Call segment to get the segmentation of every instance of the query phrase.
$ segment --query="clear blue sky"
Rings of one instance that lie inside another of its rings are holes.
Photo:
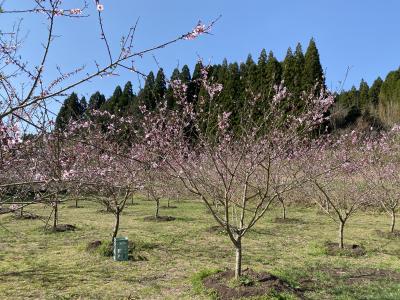
[[[175,37],[190,30],[200,19],[207,23],[222,13],[222,19],[214,26],[213,35],[204,36],[194,41],[183,41],[154,53],[161,67],[165,69],[168,76],[177,65],[188,64],[192,70],[195,62],[200,56],[205,62],[220,63],[224,57],[230,61],[244,61],[250,52],[256,61],[262,48],[273,51],[279,59],[283,59],[289,46],[295,47],[298,42],[302,42],[304,51],[310,38],[314,37],[320,52],[321,61],[326,73],[328,86],[337,91],[340,81],[344,79],[347,67],[352,67],[344,88],[350,88],[353,84],[358,85],[362,77],[371,84],[377,76],[385,77],[388,72],[398,68],[400,64],[400,0],[302,0],[282,0],[278,1],[260,0],[247,1],[225,0],[207,0],[199,1],[177,0],[168,1],[162,0],[145,1],[125,0],[101,0],[105,7],[104,13],[105,27],[112,45],[117,46],[121,36],[140,17],[139,27],[135,40],[135,50],[144,49]],[[99,32],[96,21],[93,1],[89,0],[92,16],[86,19],[72,21],[63,19],[57,24],[56,33],[62,35],[54,42],[48,69],[58,63],[66,71],[85,64],[92,70],[94,61],[106,62],[105,50],[99,38]],[[30,17],[26,16],[23,24],[28,35],[23,53],[31,64],[35,64],[38,59],[38,42],[45,40],[45,27],[42,19],[36,16]],[[98,90],[109,96],[117,84],[123,85],[128,79],[138,88],[137,75],[122,71],[120,76],[96,80],[77,89],[78,94],[87,96]],[[153,58],[150,56],[137,60],[136,65],[140,70],[147,73],[158,68]],[[4,8],[10,8],[14,5],[20,8],[30,1],[7,0]],[[3,31],[11,25],[9,17],[0,16],[0,27]],[[63,1],[74,6],[77,0]]]

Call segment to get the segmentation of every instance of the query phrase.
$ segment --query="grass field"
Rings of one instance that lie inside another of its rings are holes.
[[[60,210],[60,223],[75,224],[78,228],[75,232],[49,233],[43,230],[44,223],[39,220],[16,220],[11,215],[0,216],[0,299],[129,299],[210,299],[207,294],[199,292],[199,286],[194,279],[197,274],[210,270],[232,268],[234,261],[234,253],[228,238],[221,232],[210,233],[209,228],[215,224],[200,201],[171,203],[179,208],[161,210],[161,215],[170,215],[178,218],[171,222],[144,222],[143,217],[153,214],[153,202],[137,199],[135,205],[129,205],[123,213],[119,235],[128,237],[138,245],[138,255],[147,260],[115,262],[110,258],[86,251],[86,246],[90,241],[110,239],[114,215],[99,212],[101,205],[87,201],[80,202],[81,208],[72,208],[73,203],[65,203]],[[305,288],[304,297],[308,299],[400,299],[400,267],[400,239],[388,239],[378,235],[375,229],[388,230],[389,221],[385,215],[361,213],[350,220],[345,233],[345,242],[361,244],[368,252],[362,257],[330,256],[325,253],[323,245],[326,240],[336,241],[337,226],[327,217],[317,213],[315,208],[299,208],[289,207],[288,214],[290,218],[297,218],[299,222],[279,224],[273,220],[281,215],[278,207],[272,210],[243,240],[244,259],[243,264],[257,271],[267,271],[289,282],[292,286]],[[48,216],[50,210],[40,206],[26,209],[42,216]],[[289,295],[283,296],[275,295],[272,299],[294,298]]]

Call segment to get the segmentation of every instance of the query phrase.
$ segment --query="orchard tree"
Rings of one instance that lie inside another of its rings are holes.
[[[302,157],[309,162],[304,164],[303,163],[306,176],[309,180],[311,184],[309,194],[320,208],[325,213],[339,226],[338,231],[338,247],[344,249],[344,232],[345,226],[350,218],[361,208],[370,203],[370,189],[363,179],[362,172],[366,165],[365,157],[362,153],[363,145],[362,139],[358,133],[353,131],[335,139],[330,137],[326,140],[322,146],[315,147],[313,156],[310,152],[309,157]]]
[[[120,132],[124,126],[131,126],[133,119],[126,117],[118,117],[105,111],[93,111],[92,114],[96,117],[106,118],[108,126],[106,131],[103,130],[102,125],[95,122],[86,121],[82,122],[74,122],[70,124],[69,130],[66,134],[75,151],[73,155],[73,162],[64,176],[68,179],[71,187],[77,189],[77,193],[90,194],[94,196],[108,211],[113,213],[115,217],[115,222],[111,237],[112,242],[117,235],[119,230],[121,219],[121,214],[126,206],[128,200],[132,198],[133,194],[142,188],[139,173],[141,173],[145,165],[138,159],[141,155],[136,140],[131,140],[129,144],[120,140],[119,137]]]
[[[170,111],[164,106],[155,112],[145,112],[145,134],[146,144],[153,158],[166,164],[169,175],[180,180],[187,189],[203,201],[216,221],[227,233],[236,253],[235,277],[240,278],[242,270],[242,238],[265,215],[274,199],[297,186],[299,178],[288,180],[284,175],[288,168],[290,158],[298,148],[304,154],[303,142],[313,128],[325,120],[324,114],[333,102],[333,96],[322,90],[319,97],[309,96],[304,99],[307,107],[299,116],[290,115],[281,109],[282,103],[288,96],[287,90],[282,86],[276,86],[272,103],[266,103],[260,117],[260,101],[268,101],[263,98],[247,99],[240,116],[239,130],[232,131],[231,112],[221,110],[213,98],[221,91],[222,86],[208,83],[207,69],[203,69],[202,86],[207,92],[207,97],[210,107],[207,112],[195,110],[193,105],[187,101],[186,95],[187,86],[178,80],[173,83],[180,110]],[[194,138],[187,138],[188,126],[197,134]],[[217,122],[206,123],[213,118],[217,113]],[[198,114],[208,114],[208,118],[198,118]],[[199,98],[200,103],[206,99]],[[255,113],[258,117],[254,118]]]
[[[120,70],[126,70],[142,76],[143,74],[134,63],[135,59],[182,40],[192,40],[210,31],[215,21],[208,25],[199,22],[191,31],[180,35],[173,39],[148,48],[133,51],[133,42],[136,26],[129,28],[115,51],[110,42],[104,24],[103,11],[107,8],[101,2],[96,0],[94,6],[85,0],[74,2],[81,3],[80,7],[68,7],[67,1],[55,0],[30,0],[20,4],[26,8],[13,7],[13,1],[1,2],[0,9],[2,17],[9,25],[3,28],[0,34],[0,63],[2,70],[0,78],[1,91],[0,112],[0,185],[1,192],[10,188],[29,191],[34,189],[34,185],[45,184],[41,189],[58,191],[65,189],[62,187],[64,172],[69,172],[63,165],[61,169],[55,164],[49,167],[42,162],[50,159],[59,166],[63,160],[55,159],[51,155],[41,162],[42,154],[50,148],[41,149],[43,153],[33,153],[29,155],[20,151],[13,146],[24,147],[32,147],[30,139],[35,140],[35,145],[44,144],[51,145],[44,140],[55,135],[50,132],[54,129],[50,119],[51,112],[48,108],[52,102],[57,101],[78,86],[94,79],[119,75]],[[88,17],[93,12],[99,26],[96,35],[100,32],[100,41],[104,46],[103,50],[107,54],[105,59],[97,59],[92,55],[98,52],[99,48],[95,47],[96,51],[90,50],[92,61],[96,61],[93,65],[83,61],[72,67],[64,65],[58,54],[53,51],[55,41],[65,36],[60,32],[55,33],[56,26],[63,19],[70,22],[79,22],[80,18]],[[45,25],[44,36],[40,39],[34,39],[43,49],[41,53],[36,53],[37,61],[27,61],[23,54],[24,50],[35,48],[33,44],[26,44],[24,24],[21,20],[22,15],[25,19],[41,17],[41,23]],[[97,99],[90,102],[88,106],[97,108],[105,101],[101,95],[97,95]],[[55,155],[63,153],[64,149],[51,152]],[[20,174],[24,168],[30,171],[25,175]],[[27,132],[29,126],[29,133],[21,140],[24,135],[19,133]],[[57,58],[57,66],[50,64]],[[50,189],[45,186],[51,181]],[[82,100],[79,105],[86,106]],[[58,204],[58,200],[50,202]],[[35,178],[35,175],[44,179]],[[100,148],[104,145],[96,145]],[[30,149],[34,152],[38,149]],[[20,82],[24,83],[21,88]],[[77,150],[73,149],[71,154]],[[50,74],[59,74],[54,76]]]
[[[399,134],[400,130],[400,126],[394,126],[390,132],[382,132],[370,138],[366,143],[365,154],[369,159],[369,164],[363,173],[366,181],[370,186],[374,200],[374,203],[380,205],[389,216],[391,219],[390,230],[391,234],[395,232],[396,218],[398,212],[400,208],[400,172],[399,168],[400,164],[400,151],[399,144],[400,138]]]

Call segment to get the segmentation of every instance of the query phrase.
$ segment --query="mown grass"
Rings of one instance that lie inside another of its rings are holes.
[[[115,262],[111,259],[86,250],[87,243],[96,240],[109,240],[114,220],[112,215],[100,212],[101,205],[88,201],[79,202],[82,208],[72,208],[73,203],[67,203],[60,208],[60,222],[78,226],[76,232],[48,233],[43,230],[43,222],[39,220],[16,220],[11,215],[0,216],[0,299],[129,299],[209,299],[214,296],[203,292],[200,279],[217,269],[222,270],[233,267],[234,253],[230,242],[223,233],[211,233],[207,230],[215,224],[201,202],[191,201],[174,202],[178,209],[161,210],[161,214],[175,216],[177,220],[170,222],[144,222],[143,217],[153,215],[153,203],[139,198],[134,205],[129,205],[123,213],[119,235],[126,236],[137,245],[136,250],[143,259],[124,262]],[[400,271],[400,239],[385,239],[376,233],[376,229],[387,230],[389,221],[386,216],[373,213],[360,213],[349,222],[345,234],[346,243],[361,244],[367,251],[366,255],[359,257],[326,255],[323,246],[326,241],[336,241],[337,226],[327,217],[316,213],[315,208],[299,208],[289,207],[288,216],[302,221],[290,224],[272,222],[280,215],[279,208],[274,209],[243,239],[244,265],[258,271],[267,271],[287,281],[295,288],[303,288],[306,299],[400,299],[400,282],[392,278],[351,278],[354,271],[374,269]],[[26,209],[42,216],[48,216],[49,210],[41,206]],[[262,299],[293,299],[292,295],[271,294]]]

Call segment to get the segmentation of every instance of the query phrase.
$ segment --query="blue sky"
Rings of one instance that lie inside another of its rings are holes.
[[[200,1],[174,0],[169,1],[161,0],[146,1],[126,0],[101,0],[105,8],[104,12],[105,28],[116,55],[121,36],[140,17],[139,25],[135,40],[135,50],[144,49],[175,37],[192,29],[198,20],[209,22],[221,14],[222,17],[212,30],[213,35],[207,35],[193,41],[183,41],[154,53],[159,64],[169,76],[175,66],[189,65],[192,71],[195,62],[200,56],[205,62],[220,63],[224,57],[230,61],[244,61],[250,52],[256,61],[262,48],[273,51],[279,59],[283,59],[289,46],[294,48],[298,42],[302,42],[304,51],[311,37],[315,38],[327,79],[327,85],[336,91],[345,77],[347,67],[351,68],[344,88],[350,88],[353,84],[358,85],[362,77],[370,84],[379,76],[385,77],[388,72],[398,68],[400,64],[400,19],[398,15],[400,11],[400,0],[333,0],[282,0],[278,1],[260,0],[237,1],[233,0],[204,0]],[[60,65],[65,72],[85,64],[89,70],[93,69],[95,60],[101,63],[106,63],[106,53],[99,35],[99,31],[96,21],[93,1],[89,0],[91,17],[79,20],[60,19],[56,26],[56,34],[61,35],[54,42],[47,68],[49,80],[56,73],[51,69],[56,65]],[[28,35],[25,42],[25,49],[22,53],[31,65],[37,64],[40,47],[40,41],[44,41],[46,30],[43,18],[39,16],[24,16],[23,27]],[[117,84],[124,85],[126,81],[131,80],[137,89],[138,84],[137,76],[121,70],[119,76],[95,80],[76,89],[79,94],[87,96],[98,90],[109,96]],[[136,60],[136,67],[145,73],[158,68],[152,55]],[[20,8],[25,6],[28,0],[7,0],[4,5],[5,9],[13,7]],[[0,28],[4,31],[13,24],[9,16],[0,16]],[[71,0],[63,2],[74,6],[79,0]]]

